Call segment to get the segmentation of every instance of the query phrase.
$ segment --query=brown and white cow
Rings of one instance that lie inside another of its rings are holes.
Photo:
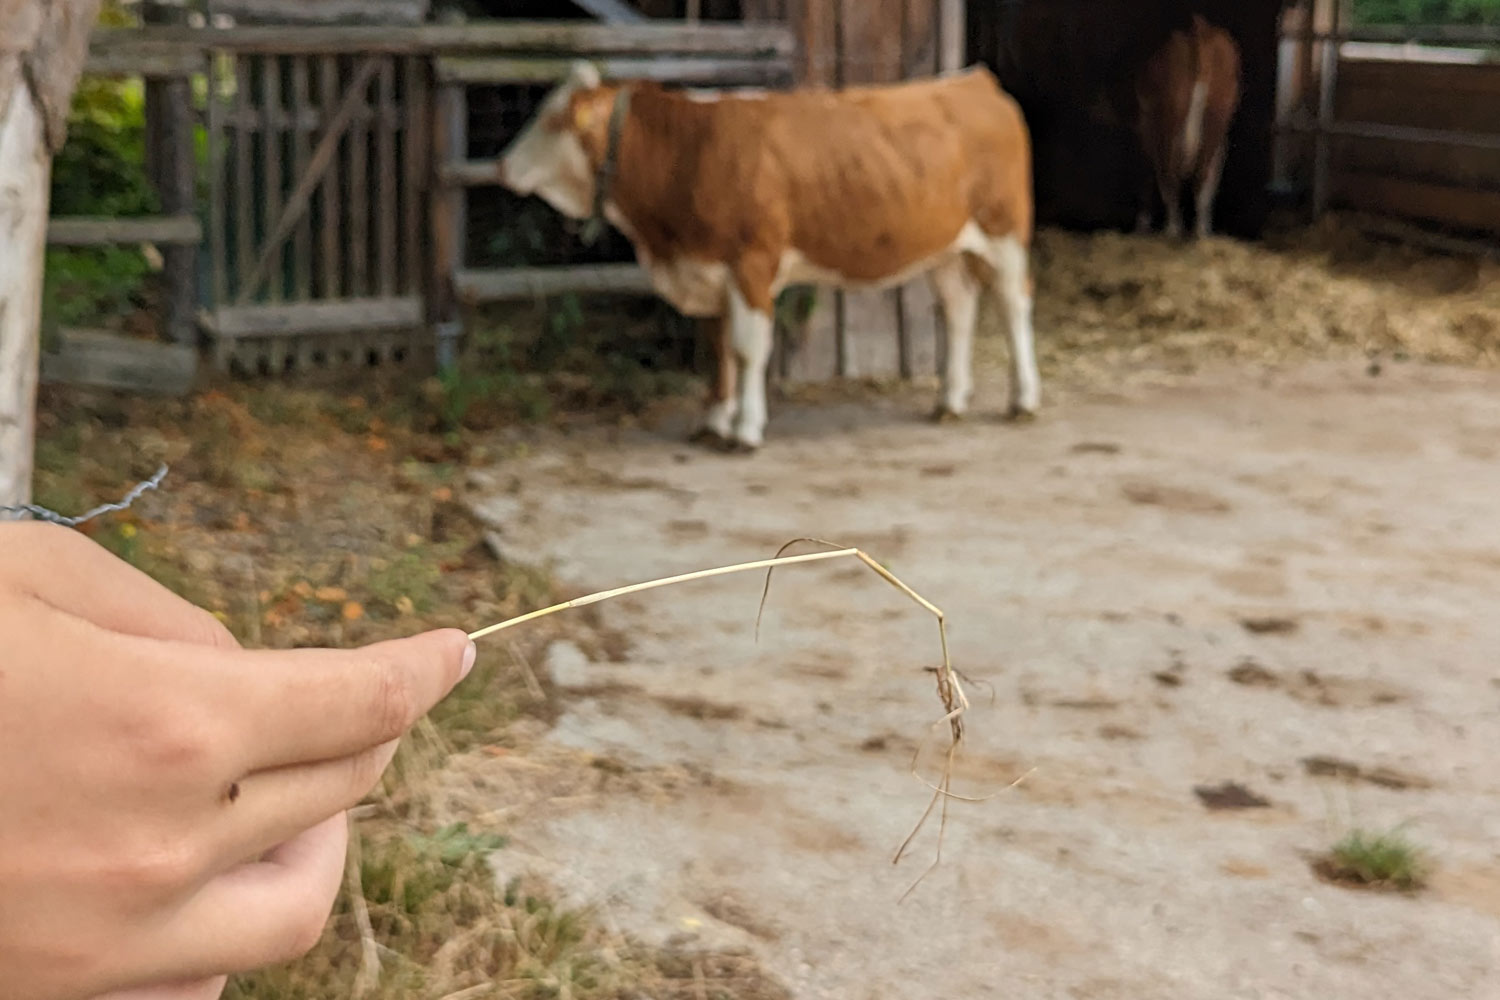
[[[1174,31],[1164,44],[1146,59],[1135,81],[1138,135],[1152,168],[1156,187],[1166,206],[1166,233],[1175,239],[1182,235],[1181,195],[1184,184],[1192,182],[1196,208],[1195,235],[1206,238],[1212,231],[1212,211],[1222,173],[1229,130],[1240,96],[1240,56],[1238,46],[1227,32],[1194,13],[1190,27]],[[1149,175],[1145,180],[1137,229],[1149,231],[1153,181]]]
[[[678,92],[647,82],[604,85],[592,65],[578,63],[500,158],[500,181],[517,194],[535,194],[574,220],[602,216],[628,237],[656,292],[687,317],[722,317],[721,369],[703,431],[745,451],[762,445],[767,417],[765,376],[773,339],[773,303],[788,285],[819,284],[845,288],[892,286],[926,272],[945,312],[950,340],[938,414],[963,414],[972,394],[972,341],[980,295],[991,289],[1003,304],[1011,345],[1011,411],[1031,415],[1040,405],[1040,383],[1034,355],[1029,254],[1033,216],[1029,136],[1019,108],[985,69],[903,84],[789,92]]]

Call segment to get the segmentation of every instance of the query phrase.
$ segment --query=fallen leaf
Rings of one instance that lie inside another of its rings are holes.
[[[347,601],[342,608],[342,617],[348,621],[353,621],[361,619],[364,615],[364,608],[358,601]]]
[[[292,592],[297,596],[305,599],[313,596],[313,589],[310,583],[306,581],[298,581],[292,588]]]
[[[326,603],[338,603],[346,601],[348,597],[347,591],[342,588],[334,586],[325,586],[317,589],[314,594],[317,600]]]
[[[389,446],[388,442],[383,438],[373,434],[367,436],[366,443],[370,450],[378,453],[386,451]]]
[[[248,530],[250,523],[250,518],[248,513],[242,511],[237,514],[234,519],[233,525],[236,530]]]
[[[410,615],[415,612],[414,603],[409,596],[403,595],[396,599],[395,604],[396,609],[403,615]]]
[[[441,486],[433,490],[431,495],[434,500],[440,502],[445,502],[450,501],[453,497],[453,492],[451,488],[445,486]]]
[[[259,603],[264,604],[270,603],[271,593],[268,589],[263,589],[258,594],[258,599]]]

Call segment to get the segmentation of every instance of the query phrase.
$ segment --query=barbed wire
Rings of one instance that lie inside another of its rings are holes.
[[[33,518],[69,527],[73,527],[108,513],[124,510],[130,507],[145,493],[158,488],[168,472],[168,466],[163,464],[151,478],[136,485],[118,502],[101,505],[81,515],[70,517],[44,507],[32,504],[9,506],[0,506],[0,512],[21,515],[29,515]]]

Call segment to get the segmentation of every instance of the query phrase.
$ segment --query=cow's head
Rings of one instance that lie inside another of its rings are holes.
[[[497,168],[501,185],[520,195],[538,195],[560,213],[579,220],[591,216],[597,165],[608,125],[613,95],[601,86],[599,71],[588,62],[574,62],[567,78],[548,95],[533,118],[502,154]]]

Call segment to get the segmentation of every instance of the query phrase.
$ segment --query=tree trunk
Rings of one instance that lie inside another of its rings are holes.
[[[52,157],[64,142],[71,99],[87,55],[88,35],[98,15],[100,0],[0,0],[0,505],[23,503],[30,500],[34,443],[35,396],[39,361],[40,312]]]

